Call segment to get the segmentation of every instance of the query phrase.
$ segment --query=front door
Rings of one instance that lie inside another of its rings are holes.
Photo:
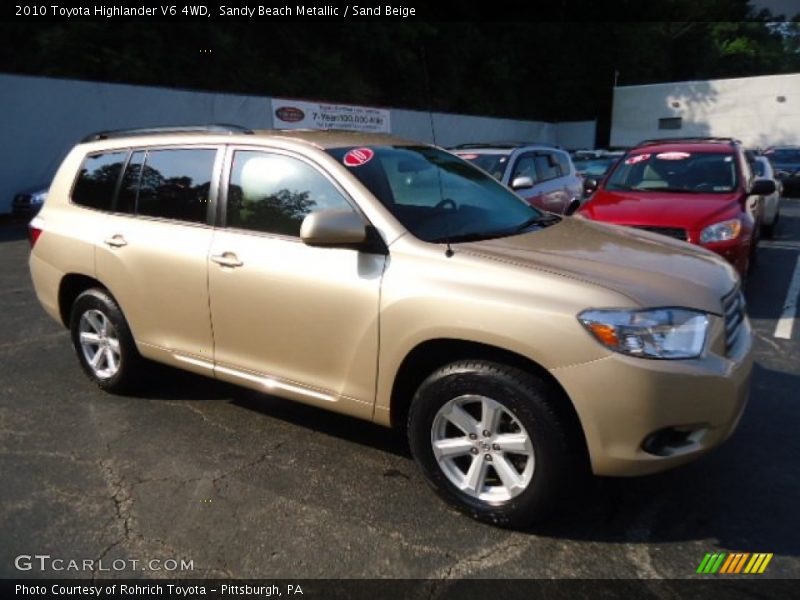
[[[309,247],[298,238],[302,219],[312,211],[328,209],[354,209],[343,191],[320,168],[303,158],[278,151],[235,149],[228,152],[224,227],[216,229],[209,256],[209,285],[211,314],[214,334],[216,372],[218,377],[290,398],[363,417],[372,416],[377,365],[379,290],[386,256],[345,248]]]

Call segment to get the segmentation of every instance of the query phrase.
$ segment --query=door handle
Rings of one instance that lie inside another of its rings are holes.
[[[219,255],[211,255],[210,258],[212,261],[224,267],[228,267],[232,268],[239,267],[243,266],[243,262],[239,260],[235,253],[229,252],[225,252]]]
[[[121,234],[116,234],[113,236],[105,239],[104,242],[106,245],[117,248],[122,247],[127,245],[128,243]]]

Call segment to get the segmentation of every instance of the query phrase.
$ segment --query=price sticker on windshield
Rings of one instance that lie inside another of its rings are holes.
[[[369,162],[374,156],[374,152],[368,148],[358,148],[348,151],[345,155],[343,161],[346,166],[351,167],[356,167],[361,166]]]
[[[657,154],[656,158],[660,160],[670,160],[674,161],[679,160],[683,160],[688,158],[692,155],[690,153],[677,151],[667,152]]]
[[[625,160],[625,164],[629,165],[633,165],[638,163],[644,161],[648,160],[652,154],[646,153],[642,154],[636,155]]]

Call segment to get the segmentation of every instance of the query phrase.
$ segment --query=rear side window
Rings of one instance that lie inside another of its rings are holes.
[[[82,165],[72,193],[72,202],[78,205],[101,210],[111,211],[116,186],[128,152],[114,152],[97,154],[87,156]]]
[[[136,214],[199,223],[206,222],[211,180],[216,153],[214,149],[167,149],[147,152],[144,164],[138,175],[138,193],[136,197]],[[135,169],[129,169],[131,179],[135,179]]]

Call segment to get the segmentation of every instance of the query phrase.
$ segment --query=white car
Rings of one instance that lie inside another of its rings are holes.
[[[775,176],[774,170],[768,158],[764,156],[756,156],[753,165],[756,176],[760,179],[774,180],[776,188],[774,193],[762,197],[763,214],[762,225],[762,232],[765,237],[772,238],[774,234],[774,230],[780,215],[780,200],[782,193],[782,187],[781,183]]]

